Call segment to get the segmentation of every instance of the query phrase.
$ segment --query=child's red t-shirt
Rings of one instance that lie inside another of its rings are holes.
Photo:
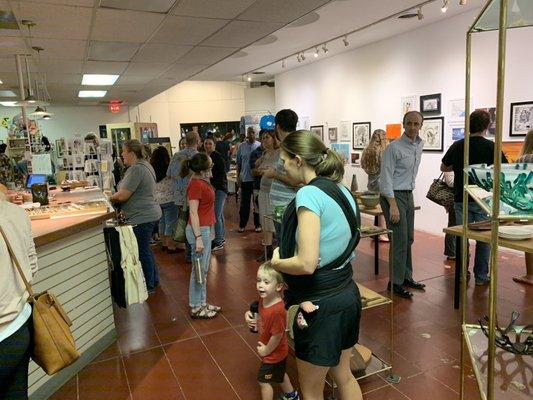
[[[271,337],[282,332],[282,338],[277,348],[271,353],[262,359],[263,363],[268,364],[274,364],[283,361],[288,355],[288,346],[286,328],[286,323],[287,313],[284,307],[284,302],[280,301],[273,305],[265,308],[262,299],[259,300],[259,311],[258,328],[261,342],[266,345],[267,345]]]
[[[215,194],[211,185],[202,179],[190,179],[187,189],[187,200],[198,200],[199,202],[198,211],[200,226],[212,226],[215,222],[215,217],[214,206]],[[190,216],[189,218],[189,224],[191,223]]]

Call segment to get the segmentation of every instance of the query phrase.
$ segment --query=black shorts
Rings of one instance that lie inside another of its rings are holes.
[[[286,358],[282,361],[274,364],[270,364],[262,363],[259,369],[258,374],[258,381],[262,383],[283,383],[284,377],[286,370]]]
[[[335,366],[339,364],[341,352],[352,347],[358,342],[360,318],[362,308],[360,294],[356,284],[352,282],[338,294],[313,302],[319,309],[311,313],[302,312],[308,325],[307,329],[300,329],[294,320],[293,325],[295,344],[295,354],[297,358],[315,365],[324,366]]]

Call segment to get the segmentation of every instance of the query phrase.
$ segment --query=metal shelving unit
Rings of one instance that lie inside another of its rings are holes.
[[[528,384],[531,380],[531,357],[529,357],[529,370],[521,357],[497,348],[495,344],[498,268],[499,225],[500,219],[514,219],[500,213],[500,182],[503,123],[505,76],[507,29],[533,26],[533,0],[488,0],[480,13],[468,31],[466,39],[466,63],[465,132],[470,130],[469,122],[471,94],[472,34],[490,31],[498,31],[498,60],[496,122],[493,174],[492,207],[489,209],[485,204],[479,204],[491,215],[491,245],[490,272],[491,276],[489,298],[489,335],[488,340],[477,325],[467,324],[466,317],[467,283],[466,277],[468,251],[463,251],[462,258],[461,285],[462,306],[461,311],[462,329],[460,398],[465,400],[465,367],[467,354],[470,357],[483,400],[531,398],[531,393],[527,394]],[[482,202],[476,191],[468,187],[468,175],[465,170],[464,175],[465,189],[463,193],[463,222],[462,249],[468,249],[468,197],[470,192],[478,203]],[[501,378],[508,372],[506,366],[507,358],[515,362],[525,380],[525,390],[518,382],[515,386],[503,384]],[[469,136],[465,134],[464,157],[464,165],[469,166]],[[495,381],[499,384],[496,389]],[[524,390],[526,394],[522,397]],[[513,387],[517,388],[514,392]]]

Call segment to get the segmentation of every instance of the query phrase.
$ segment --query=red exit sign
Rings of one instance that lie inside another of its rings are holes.
[[[120,103],[109,103],[109,111],[112,113],[116,113],[120,112]]]

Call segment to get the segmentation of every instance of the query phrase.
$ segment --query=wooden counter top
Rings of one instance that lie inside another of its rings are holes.
[[[102,225],[105,221],[114,217],[116,212],[113,211],[94,215],[88,215],[54,219],[35,220],[31,222],[32,232],[36,248],[42,246],[92,228]]]

